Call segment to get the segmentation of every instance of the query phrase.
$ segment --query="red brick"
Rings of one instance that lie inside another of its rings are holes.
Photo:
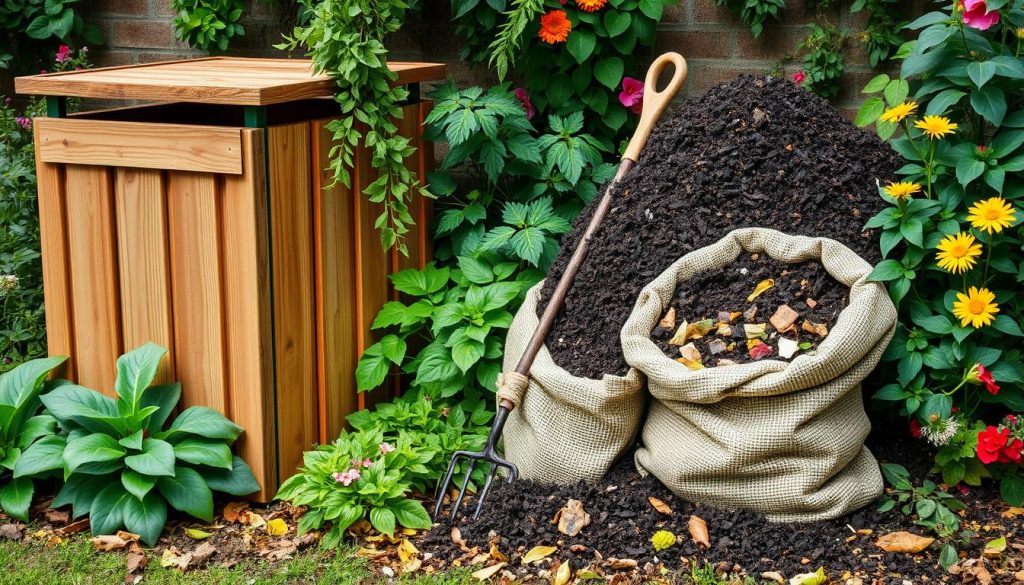
[[[713,31],[671,31],[663,30],[658,32],[655,41],[655,53],[670,51],[678,52],[688,59],[724,59],[732,56],[735,37],[735,32],[729,30]]]
[[[718,6],[715,0],[694,0],[694,4],[693,19],[695,23],[720,24],[734,24],[738,26],[742,25],[738,17],[731,12],[728,8]]]
[[[681,2],[678,2],[669,6],[665,7],[661,21],[662,24],[671,23],[683,23],[688,21],[687,11]]]
[[[143,16],[150,13],[149,0],[92,0],[88,6],[88,11],[93,14],[114,15]]]
[[[683,89],[683,94],[687,97],[695,97],[701,95],[709,88],[731,80],[743,74],[762,75],[768,73],[765,68],[734,67],[726,63],[718,63],[714,64],[705,62],[690,64],[690,71]]]
[[[176,16],[176,12],[172,7],[172,0],[151,0],[153,5],[153,14],[160,16],[169,16],[171,17]]]
[[[99,67],[118,66],[132,64],[134,55],[133,52],[125,50],[109,50],[105,46],[103,50],[95,50],[89,51],[95,65]]]
[[[166,19],[160,20],[125,20],[108,22],[106,27],[107,39],[107,44],[112,47],[135,48],[157,48],[161,49],[178,48],[187,48],[184,44],[176,40],[172,21]]]
[[[767,27],[759,37],[755,39],[748,29],[738,34],[739,57],[746,59],[771,60],[778,61],[788,56],[797,54],[797,48],[800,43],[807,35],[807,30],[799,28],[783,27],[777,25]]]

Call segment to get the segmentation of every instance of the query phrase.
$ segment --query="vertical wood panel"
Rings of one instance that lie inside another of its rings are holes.
[[[427,173],[434,171],[435,165],[434,144],[423,138],[424,123],[433,106],[433,101],[421,101],[417,106],[417,116],[419,124],[415,132],[418,159],[417,164],[418,175],[426,181]],[[433,217],[433,200],[425,198],[420,198],[419,216],[417,216],[417,225],[420,231],[418,239],[421,243],[419,251],[419,266],[423,267],[432,259],[433,253],[432,221]]]
[[[287,477],[301,462],[302,454],[319,436],[317,405],[315,338],[313,242],[310,122],[270,127],[268,142],[271,155],[269,173],[271,201],[270,216],[272,251],[274,338],[277,392],[278,463],[280,477]]]
[[[41,255],[45,308],[47,351],[50,356],[62,355],[71,357],[57,374],[72,380],[76,379],[74,341],[72,333],[72,308],[70,274],[67,241],[67,225],[63,168],[59,165],[43,162],[37,158],[36,166],[41,244]],[[41,137],[41,132],[36,131],[35,138],[37,148]]]
[[[122,351],[119,308],[119,292],[114,209],[110,170],[106,168],[67,165],[65,169],[66,179],[66,212],[71,289],[72,319],[75,341],[74,348],[78,383],[110,395],[115,395],[116,359]]]
[[[224,263],[224,308],[227,366],[227,388],[231,419],[246,430],[235,444],[238,453],[250,466],[262,489],[254,498],[259,501],[269,501],[274,495],[277,486],[276,443],[274,429],[274,400],[270,293],[269,254],[267,233],[264,140],[262,130],[242,130],[243,175],[225,176],[222,207],[225,211],[222,217],[222,252]]]
[[[325,443],[335,439],[345,424],[345,416],[358,409],[357,390],[354,373],[358,356],[356,341],[359,334],[356,327],[355,293],[356,271],[355,265],[354,212],[353,190],[339,182],[325,189],[331,182],[333,174],[328,168],[330,159],[331,133],[325,127],[329,119],[312,122],[313,144],[311,160],[313,175],[314,227],[316,248],[318,375],[320,418],[320,442]]]
[[[182,406],[203,405],[227,414],[224,362],[224,338],[222,312],[219,238],[216,180],[213,174],[173,171],[168,173],[168,187],[167,191],[172,285],[172,301],[175,324],[174,328],[177,374],[182,384]]]
[[[166,203],[162,172],[155,170],[117,168],[115,172],[115,199],[120,277],[122,332],[126,351],[151,341],[168,349],[156,377],[156,383],[168,383],[176,380],[174,368],[171,299],[168,250]]]

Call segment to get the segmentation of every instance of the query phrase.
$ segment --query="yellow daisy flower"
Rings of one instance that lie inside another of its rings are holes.
[[[1016,211],[1011,204],[1001,197],[996,196],[977,202],[968,209],[969,213],[967,219],[974,228],[988,232],[989,234],[1001,232],[1004,228],[1009,227],[1016,220]]]
[[[893,123],[900,122],[908,116],[914,113],[919,105],[915,102],[911,101],[905,101],[902,103],[892,107],[887,110],[880,116],[880,120]]]
[[[949,119],[943,116],[938,116],[933,115],[925,116],[915,123],[915,127],[919,128],[932,139],[939,139],[954,132],[958,127],[957,123],[952,123]]]
[[[960,232],[958,234],[946,236],[936,247],[941,251],[937,254],[938,266],[954,274],[965,272],[973,267],[977,261],[976,257],[982,254],[982,247],[970,233]]]
[[[998,304],[994,302],[995,295],[986,288],[980,288],[971,286],[967,294],[961,293],[956,294],[958,300],[953,303],[953,313],[961,322],[962,327],[972,326],[976,328],[989,325],[993,322],[995,314],[999,312]]]
[[[883,190],[886,194],[896,199],[903,199],[911,196],[921,191],[921,187],[919,184],[907,181],[901,181],[896,183],[890,182]]]

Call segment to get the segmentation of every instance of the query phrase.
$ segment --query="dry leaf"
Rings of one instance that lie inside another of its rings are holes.
[[[251,511],[246,511],[244,515],[245,520],[242,524],[247,524],[257,529],[264,528],[267,524],[266,520],[260,515]]]
[[[752,359],[757,360],[769,356],[773,353],[772,347],[767,344],[758,341],[758,343],[752,346],[748,345],[748,353]]]
[[[1001,516],[1005,518],[1014,518],[1018,516],[1024,516],[1024,507],[1009,507],[1008,509],[1001,513]]]
[[[65,535],[69,535],[77,533],[89,528],[89,517],[71,523],[58,530],[58,533]],[[0,527],[0,531],[2,531],[2,527]]]
[[[824,324],[818,323],[814,323],[806,320],[802,323],[801,327],[804,331],[815,334],[821,337],[828,336],[828,327]]]
[[[145,553],[137,544],[133,544],[128,553],[126,563],[126,571],[128,576],[132,575],[144,568],[148,565],[149,559]]]
[[[216,546],[208,542],[202,542],[191,554],[191,560],[192,564],[196,564],[204,562],[217,552]]]
[[[773,279],[766,279],[758,283],[751,294],[747,298],[747,302],[752,302],[759,296],[774,286],[775,282]]]
[[[225,520],[229,522],[243,522],[244,514],[248,509],[250,503],[246,502],[230,502],[224,506],[222,513]]]
[[[56,509],[47,509],[44,513],[47,522],[54,524],[64,525],[69,523],[71,519],[69,511]]]
[[[610,568],[617,570],[634,569],[638,567],[638,562],[634,559],[627,559],[609,558],[606,562]]]
[[[727,351],[727,344],[721,340],[716,339],[709,342],[708,347],[709,352],[714,355]]]
[[[670,516],[673,512],[671,508],[667,504],[661,500],[652,496],[649,496],[648,499],[651,505],[660,513]]]
[[[191,538],[197,540],[202,540],[210,537],[212,534],[199,529],[191,528],[184,528],[185,534]]]
[[[106,552],[124,549],[129,543],[124,539],[117,535],[101,535],[92,538],[91,541],[94,547],[94,550]]]
[[[406,563],[413,559],[417,558],[419,554],[419,550],[407,539],[403,539],[397,548],[398,556],[403,563]]]
[[[669,308],[664,317],[659,321],[658,325],[664,329],[671,330],[675,328],[676,318],[676,312],[674,308]]]
[[[758,324],[745,324],[743,325],[745,337],[749,340],[758,339],[762,339],[766,337],[766,326],[763,322]]]
[[[790,585],[823,585],[828,581],[822,566],[815,573],[807,573],[794,576],[789,581]]]
[[[472,573],[472,577],[481,581],[486,581],[500,571],[504,567],[506,566],[506,563],[502,562]]]
[[[879,548],[888,552],[907,553],[913,554],[918,553],[924,550],[934,542],[933,538],[919,536],[905,531],[901,531],[881,536],[875,543]]]
[[[697,370],[704,369],[704,364],[700,361],[696,361],[690,360],[686,358],[681,357],[674,360],[682,364],[691,370]]]
[[[818,305],[817,301],[811,298],[806,298],[805,303],[809,308],[813,309]]]
[[[785,583],[785,578],[780,573],[773,571],[761,573],[761,578],[773,581],[781,585]]]
[[[7,523],[9,524],[0,525],[0,538],[11,540],[20,541],[23,537],[24,524],[16,523]]]
[[[990,585],[992,582],[992,577],[982,559],[970,559],[963,562],[961,566],[961,572],[964,576],[963,583],[970,583],[975,580],[979,585]]]
[[[536,546],[531,549],[522,557],[521,562],[524,565],[536,562],[542,560],[555,552],[557,548],[553,546]]]
[[[688,361],[698,362],[702,361],[702,357],[699,351],[693,343],[688,343],[679,349],[682,358]]]
[[[289,529],[287,524],[283,519],[275,518],[266,523],[266,533],[271,536],[282,536],[288,533]]]
[[[777,309],[775,313],[770,317],[769,321],[776,330],[781,331],[785,331],[794,325],[798,319],[800,315],[794,310],[786,304],[782,304]]]
[[[669,344],[680,346],[685,345],[687,338],[688,321],[683,321],[676,332],[673,336],[669,341]]]
[[[987,558],[999,558],[1005,550],[1007,546],[1007,542],[1005,536],[1001,536],[986,543],[983,552],[983,556]]]
[[[571,537],[578,535],[591,521],[591,517],[584,509],[581,501],[573,499],[569,499],[567,503],[560,511],[558,523],[558,531]]]
[[[689,324],[686,329],[686,335],[687,339],[700,339],[711,331],[715,325],[713,320],[709,319],[706,319]]]
[[[498,548],[496,543],[492,542],[490,548],[489,553],[492,558],[500,562],[508,562],[508,557],[504,554]]]
[[[708,529],[706,522],[701,518],[695,515],[691,515],[688,522],[688,530],[693,541],[704,546],[706,548],[711,548]]]
[[[162,552],[160,563],[162,567],[167,568],[180,565],[181,557],[176,553],[180,552],[174,547],[169,547]]]
[[[555,573],[551,580],[552,585],[567,585],[571,578],[571,567],[568,561],[561,563]]]

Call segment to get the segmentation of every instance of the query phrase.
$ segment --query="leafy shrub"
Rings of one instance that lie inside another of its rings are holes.
[[[167,519],[167,506],[208,522],[213,518],[213,490],[239,496],[257,491],[259,487],[248,465],[230,452],[230,446],[244,430],[210,408],[196,406],[183,410],[170,425],[165,425],[181,399],[180,383],[150,386],[166,350],[151,343],[122,355],[117,361],[116,399],[78,385],[64,384],[40,397],[48,412],[55,418],[63,434],[33,444],[20,456],[14,477],[37,476],[61,469],[66,482],[51,504],[55,507],[72,504],[74,517],[88,514],[93,534],[110,534],[122,528],[139,535],[149,546],[155,545]]]
[[[98,27],[83,20],[81,12],[74,9],[79,0],[4,0],[0,5],[0,68],[13,68],[17,73],[38,72],[42,58],[48,54],[55,43],[76,44],[80,43],[96,45],[104,43],[104,38]]]
[[[176,14],[174,21],[175,30],[178,38],[197,48],[207,52],[225,52],[233,38],[237,36],[244,36],[245,30],[240,22],[245,4],[243,0],[173,0],[172,7]]]
[[[879,229],[883,259],[870,277],[886,283],[901,312],[901,325],[885,356],[893,382],[880,389],[874,398],[895,404],[903,415],[910,417],[941,450],[936,462],[946,482],[976,484],[990,471],[1000,479],[1002,497],[1016,505],[1024,504],[1024,476],[1020,466],[984,466],[964,460],[967,446],[978,448],[978,421],[1000,420],[1009,411],[1024,411],[1023,307],[1018,292],[1024,279],[1021,199],[1024,194],[1024,59],[1019,54],[1024,18],[1021,1],[992,0],[973,4],[966,14],[961,8],[933,11],[915,20],[908,28],[920,31],[918,38],[901,48],[902,68],[898,80],[882,74],[869,82],[864,93],[882,95],[866,99],[856,119],[861,126],[874,123],[880,136],[908,161],[899,172],[905,180],[881,188],[882,197],[892,205],[869,221],[866,227]],[[976,429],[975,441],[960,435],[961,428]]]
[[[31,467],[31,459],[21,457],[22,453],[39,443],[39,450],[55,443],[56,420],[48,414],[39,414],[42,405],[38,397],[59,385],[64,381],[46,381],[49,374],[67,358],[61,357],[32,360],[22,364],[0,377],[0,509],[13,517],[26,521],[34,490],[33,480],[23,472]]]
[[[801,43],[799,47],[807,51],[803,58],[803,70],[805,77],[802,86],[823,98],[830,99],[837,97],[841,88],[840,82],[845,68],[844,59],[842,51],[847,36],[837,28],[831,25],[823,26],[816,24],[812,24],[810,34]]]
[[[915,524],[929,529],[942,539],[947,540],[940,553],[940,562],[946,569],[959,559],[951,539],[960,529],[960,522],[956,512],[964,509],[965,505],[948,492],[941,490],[933,481],[925,480],[920,487],[915,486],[907,469],[899,464],[886,463],[880,466],[886,480],[893,488],[889,496],[883,497],[878,509],[883,512],[899,508],[900,513],[913,518]]]
[[[738,15],[743,23],[749,27],[754,37],[758,38],[763,31],[765,23],[779,20],[780,12],[785,6],[785,0],[716,0],[717,6],[725,6]]]

